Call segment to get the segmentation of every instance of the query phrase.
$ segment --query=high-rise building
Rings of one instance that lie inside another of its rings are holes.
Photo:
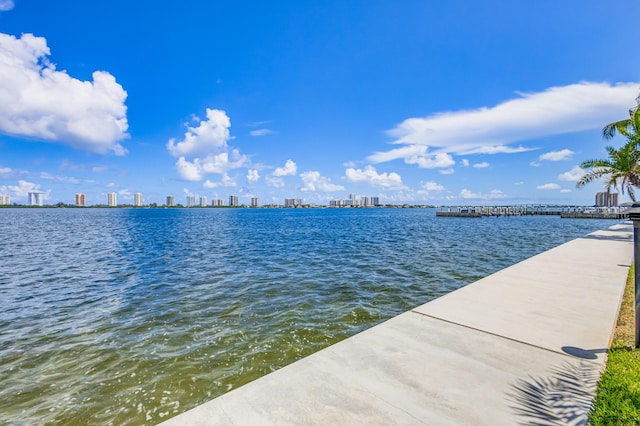
[[[251,207],[258,207],[258,198],[256,197],[252,197],[251,200]]]
[[[28,195],[28,202],[30,206],[43,206],[43,203],[44,193],[40,192],[29,192]]]
[[[215,207],[220,207],[224,205],[222,199],[213,199],[212,202],[212,206]]]
[[[0,205],[9,205],[10,203],[10,196],[6,195],[0,195]]]
[[[114,192],[109,192],[108,195],[108,206],[111,207],[116,207],[117,205],[117,194]]]
[[[302,206],[303,199],[286,198],[285,199],[285,207],[298,207]]]
[[[85,207],[86,205],[86,194],[84,193],[76,193],[75,196],[75,205],[79,207]]]
[[[207,205],[207,197],[205,196],[201,196],[199,199],[200,207],[206,207]]]
[[[618,205],[618,193],[598,192],[595,197],[595,205],[599,207],[614,207]]]
[[[235,207],[238,206],[238,196],[234,195],[230,195],[229,198],[229,206]]]
[[[142,200],[142,194],[138,192],[134,194],[134,206],[139,207],[140,207],[143,205]]]
[[[187,204],[187,207],[194,207],[195,205],[195,196],[193,195],[187,195],[186,200]]]
[[[166,206],[171,207],[175,206],[175,201],[174,196],[171,195],[166,197]]]
[[[374,197],[376,196],[372,197],[371,196],[370,201],[371,205],[377,206],[380,205],[379,197]]]

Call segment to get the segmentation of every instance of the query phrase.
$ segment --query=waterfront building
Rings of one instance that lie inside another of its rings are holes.
[[[371,197],[370,199],[371,205],[375,206],[380,205],[379,197]]]
[[[213,199],[212,202],[212,206],[215,207],[220,207],[224,206],[224,203],[222,199]]]
[[[285,197],[284,204],[285,202],[285,207],[298,207],[302,206],[303,202],[303,200],[302,199],[286,198]]]
[[[205,196],[201,196],[199,199],[199,203],[200,207],[207,207],[207,197]]]
[[[256,197],[252,197],[251,200],[251,207],[258,207],[258,198]]]
[[[29,192],[28,195],[28,204],[31,206],[43,206],[44,193],[40,192]]]
[[[598,192],[595,197],[595,205],[599,207],[613,207],[618,206],[618,193],[602,192]]]
[[[370,198],[368,197],[362,197],[361,200],[361,206],[366,207],[371,206]]]
[[[346,200],[343,200],[342,206],[354,206],[354,200],[350,198]]]
[[[234,195],[230,195],[229,198],[229,206],[236,207],[238,206],[238,196]]]
[[[187,195],[186,198],[186,206],[189,207],[194,207],[195,205],[195,196],[193,195]]]
[[[166,197],[166,204],[164,204],[168,207],[174,207],[175,205],[175,200],[174,196],[171,195]]]
[[[75,196],[75,205],[79,207],[85,207],[86,205],[86,194],[84,193],[76,193]]]
[[[140,207],[143,205],[142,200],[142,194],[138,192],[134,194],[134,206],[139,207]]]
[[[0,195],[0,205],[9,205],[10,203],[10,196],[6,195]]]
[[[116,207],[117,205],[117,194],[114,192],[110,192],[106,195],[108,195],[108,203],[107,203],[109,207]]]

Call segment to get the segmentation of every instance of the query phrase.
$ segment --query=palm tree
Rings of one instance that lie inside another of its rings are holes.
[[[602,137],[608,140],[613,138],[618,133],[629,140],[635,140],[636,144],[640,144],[640,94],[636,100],[638,104],[629,110],[629,118],[608,124],[602,129]]]
[[[623,195],[626,190],[633,202],[637,202],[633,188],[640,187],[640,151],[638,147],[638,142],[637,133],[633,133],[636,137],[627,136],[628,140],[626,144],[618,150],[610,146],[606,147],[609,158],[605,159],[586,160],[579,166],[584,169],[590,169],[577,183],[577,187],[579,188],[595,180],[606,177],[605,184],[608,193],[613,188],[618,188],[619,184]],[[623,128],[626,132],[627,127]]]

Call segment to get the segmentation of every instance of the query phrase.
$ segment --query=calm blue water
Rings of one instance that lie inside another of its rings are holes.
[[[435,210],[409,209],[0,209],[0,424],[155,424],[380,322],[554,246],[618,222],[609,220],[570,220],[557,217],[435,218]]]

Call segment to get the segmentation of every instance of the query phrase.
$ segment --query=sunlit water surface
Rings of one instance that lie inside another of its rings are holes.
[[[432,209],[0,209],[0,424],[106,424],[129,425],[155,424],[385,320],[542,251],[613,224],[617,221],[561,219],[557,217],[526,217],[467,219],[436,218]]]

